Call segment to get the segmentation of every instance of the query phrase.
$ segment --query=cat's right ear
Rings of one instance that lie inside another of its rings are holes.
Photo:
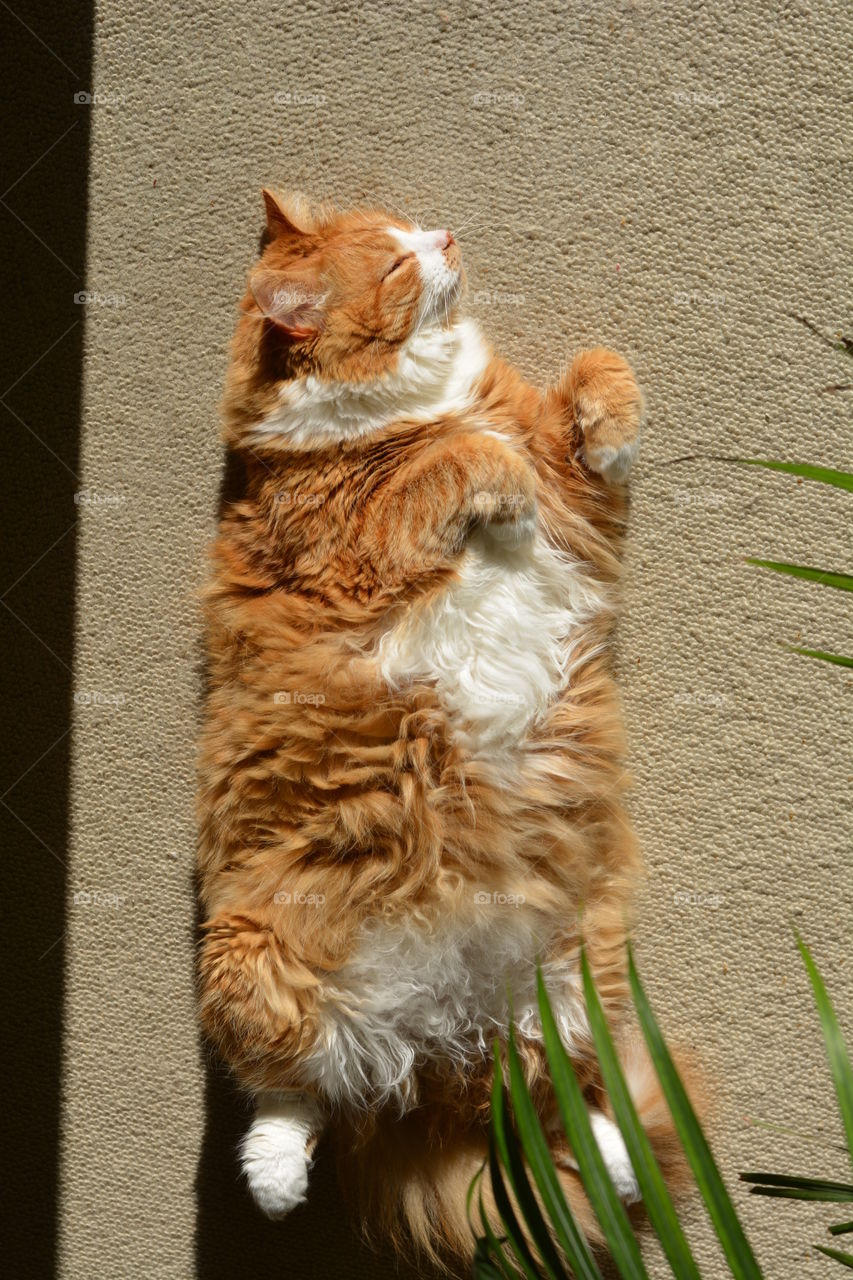
[[[260,313],[273,323],[295,342],[316,336],[323,326],[322,296],[308,284],[275,270],[260,268],[253,273],[249,281],[250,292]]]

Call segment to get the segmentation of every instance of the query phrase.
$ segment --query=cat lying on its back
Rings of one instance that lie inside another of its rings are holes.
[[[305,1197],[313,1146],[328,1121],[364,1222],[406,1231],[425,1248],[470,1251],[464,1190],[485,1155],[492,1040],[507,1036],[509,988],[528,1076],[547,1128],[555,1129],[535,999],[535,965],[540,960],[567,1045],[585,1084],[595,1131],[617,1186],[628,1201],[638,1196],[634,1175],[597,1075],[578,979],[579,915],[598,986],[616,1026],[625,994],[624,929],[639,861],[621,804],[621,728],[607,651],[625,505],[623,484],[636,448],[642,400],[626,361],[603,348],[581,353],[555,388],[540,393],[493,353],[475,325],[456,314],[464,280],[459,248],[450,231],[427,231],[386,212],[311,212],[266,195],[269,242],[249,281],[233,346],[225,403],[227,439],[246,461],[246,492],[222,519],[207,598],[211,685],[201,752],[202,1020],[207,1032],[258,1104],[242,1153],[251,1190],[262,1208],[278,1217]],[[626,1046],[626,1069],[658,1153],[669,1159],[669,1122],[646,1064]],[[568,1152],[557,1148],[566,1194],[588,1231],[595,1230]]]

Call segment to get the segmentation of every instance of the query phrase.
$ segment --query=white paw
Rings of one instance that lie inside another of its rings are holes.
[[[523,515],[518,518],[503,521],[497,520],[491,521],[485,525],[486,530],[492,539],[507,547],[514,548],[533,538],[536,531],[537,523],[535,511]]]
[[[302,1099],[295,1098],[284,1103],[262,1104],[241,1146],[241,1161],[253,1198],[267,1216],[276,1219],[284,1217],[297,1205],[306,1199],[311,1155],[318,1127],[313,1103],[305,1104]]]
[[[605,445],[594,448],[585,443],[584,450],[584,457],[588,467],[602,476],[610,483],[621,483],[627,480],[638,451],[637,441],[619,446]]]
[[[621,1133],[617,1125],[600,1112],[592,1111],[589,1116],[593,1133],[617,1193],[625,1203],[633,1203],[641,1199],[641,1195],[634,1171]]]

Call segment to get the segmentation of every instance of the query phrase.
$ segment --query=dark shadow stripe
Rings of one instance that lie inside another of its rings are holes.
[[[64,943],[72,685],[76,533],[84,307],[75,304],[74,293],[85,288],[86,201],[91,108],[74,103],[74,93],[91,90],[92,3],[58,5],[36,0],[23,6],[12,0],[0,6],[5,68],[0,94],[4,100],[0,208],[5,263],[0,378],[3,454],[0,476],[4,552],[0,577],[4,725],[0,766],[1,894],[3,915],[2,1080],[2,1147],[5,1152],[3,1254],[7,1272],[41,1278],[56,1274]]]

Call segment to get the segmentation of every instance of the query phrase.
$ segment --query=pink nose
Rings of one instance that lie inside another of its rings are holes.
[[[435,236],[436,246],[442,251],[455,241],[452,234],[449,230],[443,229],[435,232]]]

